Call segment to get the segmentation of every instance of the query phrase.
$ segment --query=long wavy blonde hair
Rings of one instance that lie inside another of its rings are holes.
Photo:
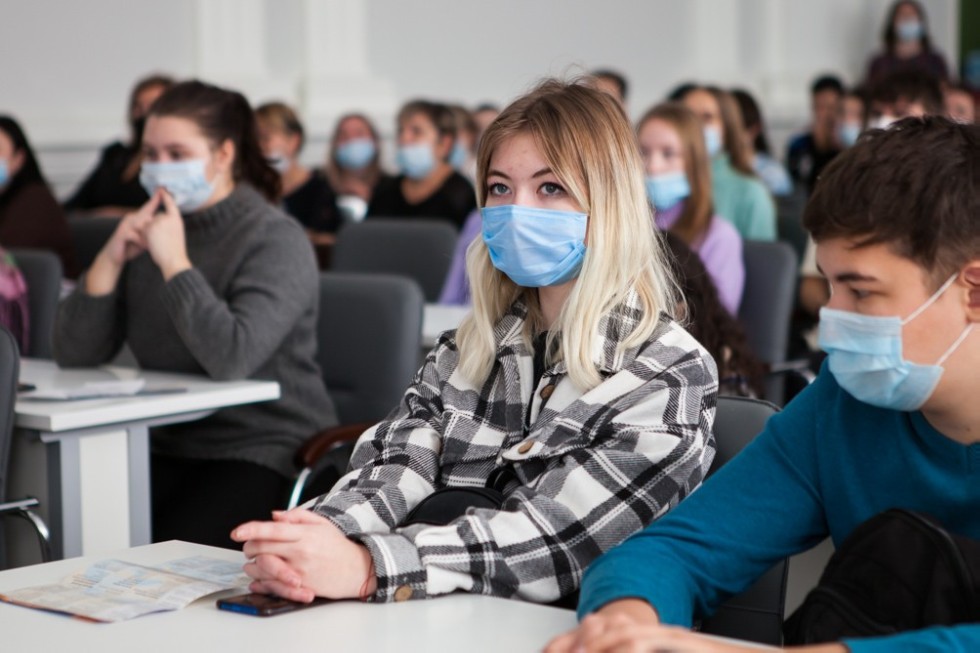
[[[477,160],[477,192],[479,205],[484,207],[487,195],[486,178],[494,152],[505,141],[519,134],[530,134],[556,177],[589,217],[586,255],[581,272],[555,323],[550,327],[546,351],[553,351],[552,342],[559,337],[560,346],[550,363],[564,359],[572,382],[585,391],[602,382],[594,360],[601,318],[635,289],[644,312],[629,338],[619,344],[624,349],[641,344],[652,333],[661,311],[673,312],[674,286],[659,237],[654,230],[645,192],[643,168],[634,134],[624,111],[612,97],[591,87],[589,80],[565,82],[549,78],[506,108],[482,135]],[[476,238],[467,253],[467,269],[474,309],[457,331],[461,373],[473,383],[479,383],[488,377],[497,355],[493,328],[518,297],[527,305],[529,313],[524,336],[528,342],[535,332],[549,328],[543,321],[536,289],[520,287],[493,266],[483,239]]]

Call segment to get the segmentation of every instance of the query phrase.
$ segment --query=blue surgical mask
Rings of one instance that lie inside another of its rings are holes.
[[[377,150],[375,143],[371,139],[365,138],[358,138],[346,142],[337,146],[336,153],[336,159],[339,166],[345,170],[354,171],[362,170],[374,160]]]
[[[465,166],[467,162],[469,153],[465,145],[461,142],[458,139],[454,144],[449,157],[449,164],[458,171],[461,171]]]
[[[712,126],[705,126],[703,130],[706,149],[709,157],[712,158],[716,156],[722,149],[723,144],[720,130],[716,127]]]
[[[205,160],[188,160],[183,161],[160,163],[142,163],[139,181],[148,194],[153,195],[157,188],[164,187],[168,192],[181,212],[193,212],[205,204],[214,192],[214,185],[205,177]]]
[[[283,153],[277,153],[267,157],[268,164],[281,175],[285,173],[290,167],[290,160]]]
[[[854,145],[861,133],[861,128],[860,124],[854,123],[841,123],[838,128],[838,137],[842,146],[846,148]]]
[[[586,247],[584,243],[588,219],[584,213],[536,208],[516,205],[482,207],[482,232],[493,265],[520,286],[532,288],[558,285],[577,277],[583,263]]]
[[[917,411],[933,393],[943,373],[943,364],[960,345],[972,329],[973,324],[968,325],[956,340],[934,365],[921,365],[904,360],[902,352],[902,327],[912,321],[936,301],[954,282],[957,275],[953,275],[936,293],[904,320],[896,316],[870,316],[823,307],[820,312],[819,335],[820,346],[828,355],[829,370],[843,389],[862,402],[883,408],[901,411]]]
[[[11,174],[10,176],[9,164],[6,159],[0,159],[0,187],[5,187],[10,180]]]
[[[689,196],[691,191],[687,176],[682,172],[673,172],[647,177],[645,183],[648,197],[656,209],[662,211],[670,209]]]
[[[921,21],[913,19],[911,20],[904,20],[898,23],[895,27],[895,31],[896,35],[900,41],[904,42],[919,41],[923,36],[924,30]]]
[[[415,180],[425,179],[434,169],[436,165],[436,159],[431,145],[422,143],[399,146],[396,157],[397,163],[402,172],[408,177]]]

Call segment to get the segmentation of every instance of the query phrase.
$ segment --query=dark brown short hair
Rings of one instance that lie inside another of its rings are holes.
[[[886,130],[871,130],[862,135],[857,144],[836,157],[820,176],[804,213],[804,224],[816,242],[837,237],[855,239],[859,245],[887,244],[899,255],[909,259],[926,269],[934,281],[940,282],[971,260],[980,257],[980,126],[958,124],[939,116],[903,119]]]

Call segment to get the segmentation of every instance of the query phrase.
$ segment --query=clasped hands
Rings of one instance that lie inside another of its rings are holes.
[[[144,252],[148,252],[166,280],[187,269],[192,267],[187,253],[183,220],[179,210],[168,192],[162,188],[158,188],[147,202],[136,211],[125,215],[99,256],[116,269],[121,269],[124,264]]]
[[[257,593],[269,593],[294,601],[309,602],[318,596],[335,599],[358,598],[364,599],[374,594],[378,586],[373,563],[368,549],[363,545],[349,539],[329,520],[308,510],[295,509],[288,511],[274,511],[272,522],[251,521],[239,526],[230,535],[235,542],[244,542],[243,550],[249,561],[244,567],[244,571],[253,581],[248,588]]]

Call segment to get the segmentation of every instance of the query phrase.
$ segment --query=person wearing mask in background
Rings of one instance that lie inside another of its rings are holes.
[[[940,83],[949,79],[948,67],[943,55],[934,49],[929,34],[925,11],[921,3],[913,0],[899,0],[893,4],[886,19],[882,36],[884,51],[870,60],[864,82],[866,86],[873,87],[892,74],[903,71],[915,71],[928,75]]]
[[[743,121],[744,133],[752,161],[752,168],[774,196],[786,196],[793,193],[793,183],[786,169],[779,161],[772,157],[764,120],[758,104],[750,93],[742,89],[735,89],[730,92],[738,104]]]
[[[705,147],[701,123],[694,113],[678,102],[655,106],[645,114],[638,124],[637,135],[640,152],[645,168],[648,197],[655,209],[655,223],[659,229],[675,234],[700,256],[717,290],[721,303],[732,316],[737,314],[744,286],[745,271],[742,253],[742,240],[734,226],[713,213],[710,163]]]
[[[329,493],[296,510],[276,514],[272,522],[242,524],[234,533],[250,561],[244,569],[254,580],[250,589],[308,603],[316,596],[385,602],[426,599],[459,591],[547,603],[575,594],[584,568],[602,552],[670,510],[697,489],[714,456],[712,429],[717,381],[715,364],[701,345],[670,317],[676,306],[667,259],[651,225],[635,138],[623,111],[612,98],[585,84],[548,80],[506,108],[485,134],[478,157],[479,202],[484,216],[483,237],[471,245],[467,262],[473,285],[473,310],[457,330],[443,334],[397,407],[384,421],[365,432],[354,449],[349,472]],[[465,507],[413,522],[413,512],[433,497],[444,498],[464,487],[497,491],[498,506]]]
[[[627,107],[629,86],[626,77],[618,72],[607,69],[594,70],[592,74],[596,88],[614,97],[628,115],[630,114]]]
[[[917,71],[902,71],[889,76],[872,88],[869,103],[869,128],[885,129],[895,122],[906,117],[921,117],[927,115],[944,115],[945,111],[942,92],[940,84],[935,78]]]
[[[65,277],[74,278],[77,274],[71,237],[64,211],[53,195],[41,172],[33,150],[22,128],[16,120],[8,116],[0,116],[0,244],[5,248],[32,248],[53,251],[61,260]]]
[[[737,320],[721,302],[715,285],[701,258],[686,245],[682,239],[673,233],[664,233],[664,242],[671,258],[674,275],[681,292],[677,310],[678,318],[695,339],[702,344],[718,365],[719,383],[718,395],[752,397],[763,397],[765,368],[751,351],[743,329]]]
[[[862,88],[854,88],[845,92],[841,99],[837,119],[837,141],[841,148],[845,149],[854,145],[860,135],[865,129],[867,125],[867,107],[865,94]]]
[[[805,186],[808,193],[812,192],[815,181],[823,169],[840,151],[836,132],[839,107],[844,91],[843,83],[835,76],[822,76],[815,80],[811,86],[810,92],[812,120],[808,131],[792,138],[789,143],[786,157],[788,170],[794,181]]]
[[[402,107],[397,118],[397,162],[402,174],[393,178],[382,179],[376,189],[368,208],[367,217],[379,217],[399,219],[425,218],[447,220],[459,229],[476,205],[475,194],[472,184],[449,164],[449,158],[456,139],[456,122],[451,111],[444,105],[423,100],[415,100]]]
[[[960,84],[949,84],[945,87],[944,94],[944,104],[947,117],[962,124],[974,124],[976,121],[976,100],[975,95],[967,86]]]
[[[773,199],[765,186],[754,174],[749,158],[749,153],[737,105],[731,95],[717,88],[692,85],[685,85],[683,92],[679,91],[681,100],[702,122],[705,144],[711,163],[712,195],[715,213],[733,224],[744,240],[776,240],[776,217]]]
[[[475,178],[476,162],[477,125],[472,114],[463,105],[450,105],[449,108],[452,112],[456,123],[456,138],[450,155],[449,162],[455,170],[472,182]]]
[[[63,206],[67,211],[83,213],[103,217],[117,217],[143,205],[149,199],[138,178],[143,126],[150,106],[164,92],[174,84],[173,78],[165,75],[152,75],[138,81],[130,93],[127,115],[130,131],[129,143],[117,141],[104,148],[95,168]]]
[[[499,114],[500,110],[497,106],[491,103],[484,103],[477,106],[472,113],[477,129],[475,138],[476,142],[475,149],[478,149],[480,139],[482,135]]]
[[[301,122],[293,109],[281,102],[272,102],[261,105],[255,110],[260,147],[269,164],[279,173],[281,181],[281,200],[285,211],[301,223],[314,243],[329,244],[335,240],[335,234],[341,222],[334,192],[323,173],[301,165],[298,159],[305,140],[305,131]]]
[[[262,379],[278,381],[282,392],[279,400],[223,409],[201,420],[153,429],[151,434],[152,528],[154,542],[175,539],[228,547],[230,528],[244,520],[265,518],[285,501],[287,486],[296,473],[292,458],[299,445],[312,435],[338,422],[315,358],[319,286],[313,252],[300,225],[277,208],[280,180],[260,149],[254,113],[243,95],[194,80],[175,85],[154,103],[146,122],[140,178],[151,198],[141,209],[126,215],[73,292],[58,307],[53,340],[55,361],[66,367],[88,367],[108,362],[126,342],[141,368],[207,376],[215,380]]]
[[[829,360],[814,382],[784,408],[744,450],[673,511],[594,562],[583,578],[579,609],[582,626],[545,647],[546,653],[672,652],[677,653],[752,653],[759,644],[724,642],[689,630],[694,620],[713,613],[724,600],[745,590],[776,562],[813,548],[829,536],[839,552],[844,541],[853,543],[851,563],[860,555],[873,562],[888,557],[887,547],[861,546],[850,537],[876,516],[894,507],[927,515],[946,530],[930,530],[935,539],[954,549],[949,533],[970,539],[958,547],[965,557],[980,537],[977,451],[980,446],[980,406],[975,397],[980,354],[980,175],[980,127],[953,123],[939,116],[905,120],[890,130],[873,130],[829,166],[806,207],[804,222],[818,244],[817,258],[835,290],[823,314],[821,340]],[[884,564],[880,573],[860,564],[840,597],[823,602],[823,627],[854,634],[790,650],[800,653],[973,653],[980,650],[980,625],[975,610],[962,610],[967,620],[953,624],[942,607],[973,590],[969,570],[955,572],[957,581],[930,584],[927,591],[900,584]],[[904,563],[934,581],[945,557],[910,536]],[[861,591],[853,609],[838,608]],[[893,541],[896,553],[907,543]]]
[[[350,113],[342,116],[337,122],[331,138],[326,167],[326,176],[337,197],[338,207],[346,221],[360,221],[366,214],[368,205],[376,187],[385,176],[380,164],[381,154],[380,137],[374,125],[364,114]]]

